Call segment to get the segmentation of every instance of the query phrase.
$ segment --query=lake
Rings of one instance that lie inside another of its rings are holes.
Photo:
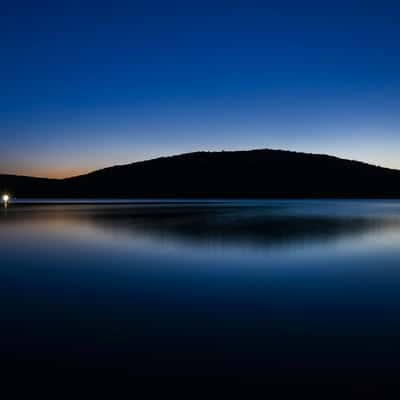
[[[400,367],[400,201],[379,200],[163,201],[113,201],[59,202],[26,200],[15,202],[0,210],[0,315],[1,319],[0,348],[3,362],[16,371],[24,369],[71,369],[128,370],[138,374],[195,374],[225,375],[275,368],[323,368]]]

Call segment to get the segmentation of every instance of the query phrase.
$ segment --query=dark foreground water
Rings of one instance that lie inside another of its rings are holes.
[[[189,202],[165,203],[31,204],[13,204],[0,211],[0,349],[2,363],[17,371],[57,370],[66,368],[111,371],[130,371],[135,374],[194,374],[227,375],[281,368],[328,367],[400,367],[400,201],[271,201]]]

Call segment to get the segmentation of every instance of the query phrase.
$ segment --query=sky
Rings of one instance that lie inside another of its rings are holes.
[[[305,0],[255,1],[207,1],[133,1],[22,1],[15,0],[0,4],[0,172],[49,177],[66,177],[117,164],[123,164],[160,156],[202,150],[227,150],[271,148],[330,154],[400,169],[400,3],[396,1],[309,1]]]

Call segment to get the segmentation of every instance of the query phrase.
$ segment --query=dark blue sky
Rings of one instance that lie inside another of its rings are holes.
[[[216,1],[68,1],[17,1],[2,3],[0,19],[1,62],[0,67],[0,133],[1,137],[0,172],[48,176],[66,176],[113,164],[126,163],[155,156],[197,150],[247,149],[268,147],[327,153],[399,168],[400,130],[400,3],[393,1]]]

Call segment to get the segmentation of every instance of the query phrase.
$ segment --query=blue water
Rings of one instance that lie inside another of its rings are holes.
[[[284,367],[372,367],[400,366],[400,202],[383,200],[215,201],[110,201],[86,202],[15,201],[0,211],[0,350],[3,361],[26,366],[60,368],[122,368],[145,372],[198,371],[222,371]]]

